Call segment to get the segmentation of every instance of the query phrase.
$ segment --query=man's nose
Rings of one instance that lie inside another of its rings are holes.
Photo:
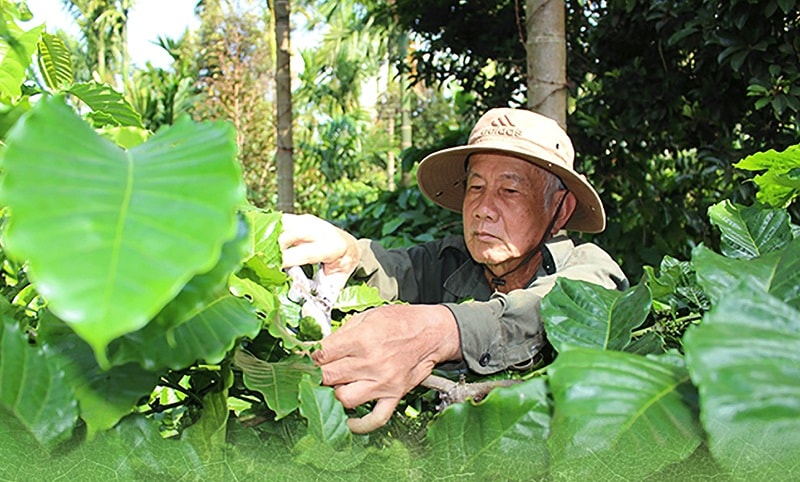
[[[474,211],[474,216],[478,219],[486,219],[493,220],[497,218],[496,198],[490,193],[486,193],[479,198],[478,203]]]

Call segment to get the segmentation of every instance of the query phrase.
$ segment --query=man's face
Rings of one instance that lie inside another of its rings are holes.
[[[542,237],[554,213],[544,211],[544,190],[546,183],[546,171],[521,159],[498,153],[478,153],[470,157],[466,181],[466,190],[463,206],[464,235],[468,249],[475,260],[490,267],[495,272],[502,272],[512,268],[517,260],[533,249]]]

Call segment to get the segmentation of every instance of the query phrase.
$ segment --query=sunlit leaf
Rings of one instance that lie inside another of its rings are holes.
[[[30,64],[44,25],[37,26],[24,32],[13,23],[3,24],[8,30],[8,36],[0,39],[0,98],[18,98],[21,94],[21,86],[26,76],[26,70]]]
[[[793,239],[789,214],[785,210],[777,209],[769,209],[756,205],[748,207],[734,204],[728,201],[724,201],[709,208],[709,215],[711,222],[719,228],[721,233],[721,252],[725,255],[732,258],[755,258],[782,248]]]
[[[460,403],[450,405],[430,427],[427,436],[431,449],[428,471],[431,475],[440,477],[469,476],[476,480],[539,480],[546,472],[548,461],[546,442],[550,420],[547,388],[542,378],[536,378],[521,384],[492,390],[480,404]]]
[[[797,170],[800,166],[800,145],[793,145],[781,152],[771,149],[766,151],[753,154],[734,164],[736,168],[753,171],[764,171],[764,173],[756,176],[753,181],[760,187],[756,197],[760,202],[774,207],[785,208],[800,194],[800,178],[797,174]]]
[[[137,146],[145,141],[150,136],[150,132],[143,128],[131,126],[113,126],[97,129],[98,133],[105,138],[113,142],[120,147],[126,149],[130,149]]]
[[[688,367],[700,392],[701,420],[708,435],[711,452],[722,466],[728,469],[737,480],[784,480],[787,475],[796,473],[799,468],[796,455],[800,452],[800,311],[771,296],[742,284],[730,290],[704,318],[702,324],[687,331],[684,342]]]
[[[245,209],[244,214],[251,227],[250,234],[251,256],[256,256],[261,258],[267,266],[280,268],[281,264],[281,254],[278,240],[281,230],[281,213],[276,211],[275,212],[265,211],[255,208]]]
[[[335,309],[345,312],[357,311],[356,312],[365,310],[369,308],[385,304],[385,300],[381,296],[377,288],[361,284],[362,285],[347,286],[341,290],[334,306]]]
[[[223,242],[233,237],[237,228],[236,210],[244,193],[232,130],[214,123],[192,124],[189,120],[162,131],[127,153],[101,138],[67,108],[59,98],[41,100],[9,134],[0,194],[0,201],[11,208],[11,218],[4,239],[7,252],[15,258],[29,261],[29,274],[55,314],[69,325],[90,344],[101,361],[108,341],[141,328],[176,295],[194,275],[210,270],[217,262]]]
[[[267,362],[259,359],[245,351],[239,349],[234,355],[234,363],[244,372],[244,382],[246,387],[262,394],[269,408],[276,413],[276,420],[284,417],[299,407],[300,384],[304,375],[309,376],[312,383],[319,385],[321,381],[321,375],[320,371],[307,356],[294,355],[277,362]]]
[[[11,416],[15,417],[34,438],[42,445],[49,448],[70,437],[78,415],[77,405],[72,391],[65,380],[65,374],[54,361],[46,347],[36,347],[31,345],[26,334],[21,331],[17,323],[4,317],[0,322],[0,412],[4,408]]]
[[[43,32],[38,43],[38,59],[40,70],[47,86],[51,89],[55,91],[72,84],[73,80],[72,61],[71,54],[68,48],[58,36]]]
[[[578,348],[560,354],[548,371],[554,406],[549,445],[551,451],[553,475],[562,480],[607,480],[621,474],[633,480],[640,480],[670,464],[686,459],[702,442],[702,433],[691,403],[687,403],[684,393],[691,394],[692,389],[687,370],[670,359],[665,361],[622,352]]]
[[[141,117],[125,98],[122,94],[112,89],[109,85],[93,81],[91,82],[71,85],[67,91],[76,96],[96,113],[106,117],[102,122],[99,117],[95,117],[95,126],[113,125],[139,127],[143,127]]]
[[[610,289],[591,283],[561,278],[543,300],[541,310],[548,338],[559,353],[572,347],[593,347],[605,349],[622,350],[631,342],[631,331],[642,324],[650,310],[650,293],[644,285],[640,284],[624,292]]]

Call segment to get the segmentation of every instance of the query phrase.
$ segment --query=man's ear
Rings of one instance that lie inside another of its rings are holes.
[[[551,230],[550,235],[553,236],[561,230],[571,217],[577,205],[577,200],[575,196],[572,192],[567,192],[560,210],[557,214],[556,219]]]

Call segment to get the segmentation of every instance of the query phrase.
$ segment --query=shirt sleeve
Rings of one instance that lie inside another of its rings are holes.
[[[490,374],[512,367],[521,367],[531,364],[545,346],[546,340],[540,309],[542,299],[553,287],[557,278],[562,277],[595,283],[610,289],[626,289],[628,284],[623,272],[608,254],[597,246],[589,243],[574,246],[571,241],[561,241],[570,245],[555,245],[551,247],[556,263],[557,270],[555,274],[538,277],[528,288],[513,291],[507,294],[496,293],[486,302],[449,303],[445,304],[455,316],[461,339],[462,355],[468,368],[480,374]]]

